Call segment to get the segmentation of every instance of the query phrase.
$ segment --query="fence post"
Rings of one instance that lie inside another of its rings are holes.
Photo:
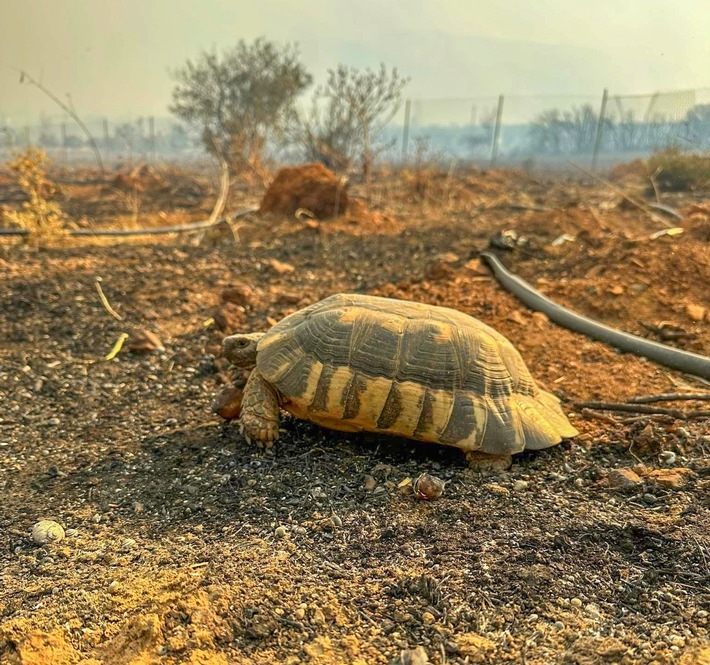
[[[402,147],[402,163],[406,165],[408,148],[410,124],[411,104],[411,100],[407,99],[405,103],[405,112],[403,132]]]
[[[66,131],[66,123],[61,123],[61,134],[62,156],[63,165],[67,166],[68,156],[67,134]]]
[[[105,117],[103,120],[103,133],[105,150],[106,158],[107,163],[110,163],[111,150],[108,121]]]
[[[605,121],[606,110],[608,98],[608,89],[604,88],[596,132],[595,141],[591,167],[592,171],[596,170],[598,157],[600,151],[603,133],[603,129]]]
[[[492,143],[491,164],[491,168],[495,168],[498,156],[499,143],[502,120],[504,101],[504,94],[499,96],[493,139]]]

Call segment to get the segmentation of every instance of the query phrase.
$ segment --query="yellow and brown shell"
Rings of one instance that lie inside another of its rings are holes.
[[[284,409],[296,416],[336,430],[378,432],[454,446],[465,450],[507,455],[525,450],[546,448],[577,434],[560,408],[559,399],[538,387],[518,352],[506,338],[478,320],[452,309],[366,295],[338,294],[281,319],[258,343],[256,370],[277,389]]]

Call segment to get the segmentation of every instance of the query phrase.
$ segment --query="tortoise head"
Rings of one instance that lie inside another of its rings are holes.
[[[257,344],[265,333],[257,333],[243,334],[239,333],[226,337],[223,341],[222,345],[223,355],[234,365],[242,369],[250,370],[254,368],[256,364],[257,354]]]

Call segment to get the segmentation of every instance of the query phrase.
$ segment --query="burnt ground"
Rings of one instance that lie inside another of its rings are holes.
[[[422,646],[432,663],[708,663],[708,610],[710,606],[710,419],[591,410],[578,405],[587,400],[623,401],[638,395],[710,391],[696,380],[556,327],[523,307],[472,260],[499,230],[514,229],[530,240],[524,247],[500,254],[507,265],[558,301],[622,329],[710,355],[710,320],[697,320],[710,305],[710,211],[697,194],[664,198],[686,215],[683,235],[649,238],[664,225],[602,186],[569,181],[543,182],[517,172],[417,173],[381,179],[370,211],[332,222],[250,217],[228,232],[135,241],[68,241],[36,252],[7,239],[0,247],[0,661],[11,663],[369,664],[394,662],[402,650]],[[338,291],[368,292],[456,307],[491,324],[512,340],[541,384],[559,395],[581,435],[568,445],[517,456],[511,469],[493,476],[468,468],[458,451],[393,439],[335,433],[286,417],[279,445],[269,454],[245,445],[236,426],[219,420],[209,407],[229,376],[218,344],[229,330],[261,330],[291,311]],[[84,172],[59,174],[64,206],[77,219],[84,213],[103,225],[132,224],[115,182]],[[213,194],[208,181],[192,187],[172,171],[165,179],[182,183],[180,209],[142,194],[138,218],[151,225],[204,218]],[[114,360],[105,359],[121,334],[145,330],[158,335],[165,350],[138,354],[125,346]],[[440,500],[420,502],[401,481],[427,471],[449,481]],[[28,536],[35,521],[54,518],[68,531],[65,540],[39,548]],[[636,469],[638,484],[620,490],[609,477],[618,469]],[[709,409],[707,400],[654,404],[688,411]],[[233,210],[256,202],[259,195],[238,193],[230,203]],[[121,321],[107,313],[94,286],[96,277]],[[0,177],[4,200],[15,206],[18,194]],[[224,303],[220,294],[238,286],[240,303]],[[643,184],[628,182],[625,189],[644,197]],[[564,232],[575,240],[551,245]],[[676,453],[672,467],[658,455]]]

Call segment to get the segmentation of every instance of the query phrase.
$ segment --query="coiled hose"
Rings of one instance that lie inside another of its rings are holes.
[[[521,278],[507,270],[498,257],[489,252],[483,252],[479,256],[490,268],[501,285],[529,308],[543,313],[552,321],[565,328],[580,333],[626,352],[641,356],[661,365],[689,374],[710,380],[710,358],[655,342],[618,330],[576,313],[554,302],[536,290]]]

